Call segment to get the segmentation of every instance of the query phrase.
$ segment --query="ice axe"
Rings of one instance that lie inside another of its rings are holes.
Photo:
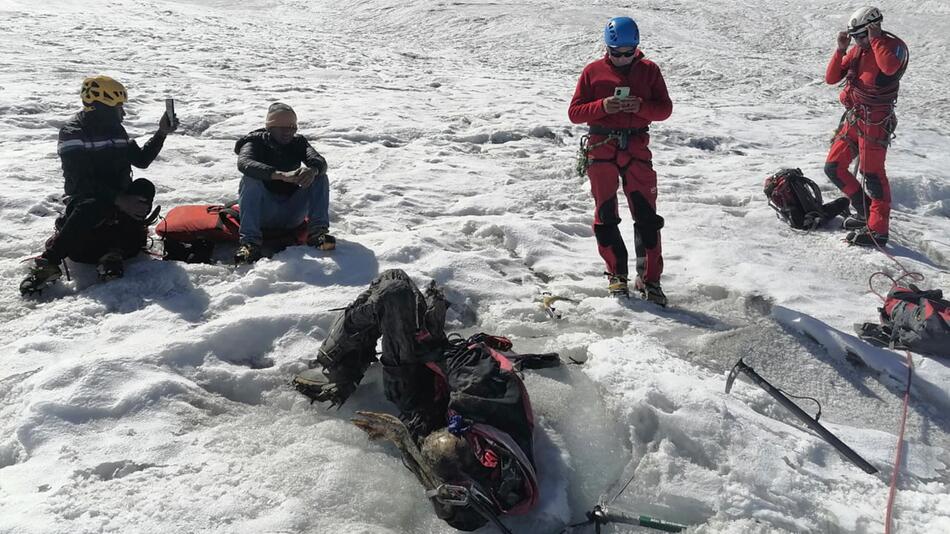
[[[727,394],[731,391],[733,384],[739,373],[743,373],[803,422],[848,459],[868,474],[874,474],[879,471],[870,464],[821,424],[814,418],[809,415],[778,389],[758,374],[740,358],[730,372],[726,382],[725,390]]]

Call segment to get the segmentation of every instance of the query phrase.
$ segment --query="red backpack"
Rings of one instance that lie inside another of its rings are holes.
[[[238,204],[234,203],[229,205],[186,205],[173,208],[156,227],[156,234],[163,238],[163,259],[192,263],[211,263],[215,243],[239,242],[240,210]],[[277,231],[264,230],[264,243],[278,247],[306,243],[307,225],[306,221],[296,228]]]
[[[879,308],[881,324],[867,323],[855,326],[860,337],[880,346],[886,346],[897,349],[904,349],[926,355],[950,358],[950,302],[943,299],[942,290],[923,291],[912,284],[909,288],[895,287],[889,292],[883,307]]]
[[[781,170],[767,178],[764,183],[764,192],[769,202],[769,206],[775,210],[779,217],[793,228],[810,230],[819,227],[839,215],[848,213],[850,202],[847,198],[842,197],[826,204],[822,204],[821,192],[816,183],[803,175],[800,169],[786,168]]]

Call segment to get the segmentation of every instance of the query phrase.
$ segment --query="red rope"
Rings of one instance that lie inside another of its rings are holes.
[[[904,393],[902,407],[902,412],[894,462],[890,481],[885,513],[885,534],[891,534],[892,530],[893,509],[897,492],[897,484],[903,453],[904,438],[911,388],[912,379],[914,367],[912,357],[909,351],[905,351],[907,371],[906,387]],[[903,274],[896,279],[881,271],[876,272],[871,274],[868,280],[868,284],[871,291],[886,304],[886,297],[877,292],[873,286],[873,281],[876,276],[883,276],[889,279],[892,283],[891,289],[897,287],[900,281],[906,278],[916,281],[923,281],[924,277],[921,273],[909,271],[898,259],[888,252],[884,248],[877,240],[868,227],[868,233],[877,249],[898,266]],[[870,206],[865,205],[865,213],[870,215]],[[858,170],[860,159],[860,153],[856,164],[854,170]]]
[[[907,385],[904,395],[901,422],[893,468],[891,476],[885,518],[885,534],[891,534],[891,525],[893,513],[893,507],[896,495],[898,474],[902,459],[904,438],[913,370],[913,361],[909,352],[905,351],[907,366]]]
[[[885,534],[891,534],[893,511],[897,490],[897,482],[902,460],[904,439],[911,387],[913,372],[913,361],[909,351],[905,351],[907,370],[906,388],[904,394],[900,427],[891,477],[885,513]],[[919,281],[924,279],[922,274],[908,271],[897,259],[885,251],[874,238],[873,234],[870,234],[877,248],[889,258],[897,264],[904,274],[896,279],[881,271],[876,272],[871,275],[868,282],[870,290],[884,302],[886,302],[886,298],[877,292],[873,286],[873,281],[876,276],[883,276],[889,279],[892,283],[891,289],[898,286],[899,282],[905,278],[909,278]]]

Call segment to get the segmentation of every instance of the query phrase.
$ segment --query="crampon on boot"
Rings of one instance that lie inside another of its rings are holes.
[[[375,327],[361,329],[354,327],[347,318],[356,304],[353,303],[335,319],[315,358],[308,362],[309,369],[296,376],[291,382],[294,387],[313,402],[330,402],[330,407],[342,405],[358,386],[369,366],[377,360],[375,350],[379,332]]]
[[[34,259],[34,265],[31,266],[29,275],[21,282],[20,287],[21,295],[28,296],[39,293],[44,289],[51,286],[57,280],[62,276],[62,271],[58,264],[54,264],[44,257],[39,257]]]
[[[627,276],[608,273],[605,273],[608,279],[608,291],[611,296],[629,296],[628,283]]]
[[[851,231],[847,236],[846,240],[849,244],[866,247],[879,247],[883,248],[886,244],[888,240],[888,234],[879,234],[865,227],[860,229]]]
[[[121,278],[124,274],[123,256],[121,252],[113,250],[108,252],[98,259],[97,266],[97,271],[100,281],[106,281]]]
[[[638,291],[643,299],[654,303],[662,307],[666,307],[668,301],[659,283],[660,282],[647,282],[638,276],[635,284]]]
[[[356,389],[357,383],[341,377],[333,377],[321,367],[314,367],[306,370],[295,376],[291,383],[297,391],[310,399],[311,403],[318,402],[330,402],[330,407],[336,406],[340,407]]]

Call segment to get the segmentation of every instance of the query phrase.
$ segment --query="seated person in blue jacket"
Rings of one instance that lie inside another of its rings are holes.
[[[313,148],[304,136],[297,134],[297,116],[291,107],[282,103],[274,103],[268,109],[264,128],[252,131],[236,142],[235,151],[238,156],[238,168],[243,174],[239,191],[240,223],[240,246],[235,256],[235,263],[252,263],[261,258],[262,229],[275,230],[297,228],[307,219],[308,231],[307,244],[322,250],[335,249],[335,238],[329,234],[329,189],[326,160]]]

